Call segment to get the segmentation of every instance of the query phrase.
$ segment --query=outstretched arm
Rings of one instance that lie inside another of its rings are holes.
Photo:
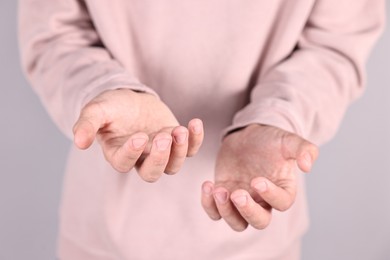
[[[201,203],[211,219],[223,218],[234,230],[244,230],[248,224],[259,229],[266,228],[271,219],[271,209],[286,210],[293,204],[296,192],[296,173],[300,171],[309,171],[318,153],[317,147],[310,142],[321,144],[330,139],[335,132],[348,105],[362,92],[365,80],[364,67],[370,50],[384,27],[384,0],[350,0],[346,1],[326,0],[318,0],[315,5],[295,49],[289,57],[262,74],[252,92],[250,103],[235,115],[232,126],[226,130],[227,135],[223,141],[218,155],[215,173],[215,182],[204,182]]]
[[[115,59],[103,45],[95,29],[84,1],[72,0],[24,0],[19,2],[19,37],[23,69],[53,120],[69,139],[74,137],[77,146],[85,150],[97,138],[102,147],[105,157],[117,171],[126,172],[136,166],[141,177],[147,181],[155,181],[163,172],[174,173],[179,170],[186,156],[190,156],[196,153],[203,139],[203,128],[201,120],[192,120],[187,127],[180,126],[170,110],[159,99],[155,92],[141,83]]]
[[[78,117],[82,108],[95,97],[104,91],[122,88],[126,88],[142,92],[146,92],[156,95],[153,90],[140,83],[136,77],[122,67],[120,63],[114,59],[102,43],[90,17],[84,1],[72,0],[65,1],[61,0],[24,0],[19,2],[19,41],[22,67],[32,86],[50,115],[62,132],[69,138],[73,138],[72,128]]]

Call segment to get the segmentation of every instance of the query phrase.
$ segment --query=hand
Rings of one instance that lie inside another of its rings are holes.
[[[272,126],[256,125],[251,125],[243,129],[232,133],[223,140],[217,157],[215,173],[215,184],[209,181],[204,183],[202,187],[202,205],[209,217],[214,220],[224,219],[234,231],[243,231],[250,225],[257,229],[265,229],[271,221],[271,208],[281,211],[287,210],[294,202],[297,190],[296,175],[298,168],[305,172],[309,172],[318,155],[318,148],[296,135]]]
[[[180,169],[186,157],[196,154],[203,140],[203,129],[202,120],[194,119],[189,122],[188,127],[181,126],[167,106],[153,95],[134,92],[128,89],[108,90],[96,97],[82,109],[80,116],[73,129],[75,145],[81,149],[87,149],[93,142],[95,138],[99,141],[106,159],[118,172],[125,173],[136,167],[141,178],[148,182],[155,182],[163,173],[174,174]]]

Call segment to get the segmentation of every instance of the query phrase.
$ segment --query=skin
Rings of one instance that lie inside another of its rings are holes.
[[[126,89],[107,91],[96,97],[82,109],[80,116],[73,129],[74,135],[74,142],[79,149],[86,149],[97,139],[102,148],[105,157],[115,170],[125,174],[135,167],[141,178],[148,182],[156,182],[163,173],[174,174],[179,171],[186,157],[195,155],[202,143],[204,134],[202,121],[198,119],[193,119],[189,122],[187,127],[180,126],[177,120],[168,107],[155,96],[144,93],[139,93]]]
[[[253,124],[231,134],[224,138],[217,157],[214,183],[207,181],[202,185],[202,205],[209,217],[214,220],[224,219],[233,230],[244,231],[249,225],[257,229],[264,229],[270,224],[273,209],[284,211],[290,208],[294,202],[297,191],[296,173],[300,170],[308,173],[318,155],[318,148],[300,137],[296,135],[275,127]]]
[[[214,182],[209,181],[203,182],[201,202],[204,209],[211,219],[216,220],[223,218],[233,230],[244,231],[249,225],[257,229],[264,229],[270,224],[273,209],[284,211],[289,209],[294,202],[297,191],[296,175],[298,171],[309,172],[318,155],[318,147],[296,135],[272,126],[253,124],[229,134],[223,140],[217,157]],[[74,143],[81,149],[87,149],[96,139],[101,146],[106,159],[117,172],[126,173],[135,167],[141,178],[148,182],[156,182],[164,173],[174,174],[179,171],[186,157],[195,155],[201,146],[204,135],[203,125],[201,119],[192,119],[186,127],[180,126],[174,115],[165,104],[153,95],[134,92],[128,89],[109,90],[96,97],[82,109],[80,116],[74,127]]]

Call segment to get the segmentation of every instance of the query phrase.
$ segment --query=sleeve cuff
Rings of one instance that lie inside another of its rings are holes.
[[[233,131],[237,129],[245,127],[251,124],[258,124],[274,126],[284,130],[290,132],[294,133],[305,138],[305,134],[302,128],[300,127],[302,124],[296,115],[284,104],[280,104],[281,101],[270,100],[269,102],[264,102],[261,104],[256,105],[251,103],[238,112],[233,119],[232,125],[223,130],[221,137],[222,139],[228,134]]]

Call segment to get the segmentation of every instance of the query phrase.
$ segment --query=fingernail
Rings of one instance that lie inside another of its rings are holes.
[[[176,136],[174,136],[176,143],[181,144],[185,143],[185,142],[187,138],[187,133],[181,133]]]
[[[211,195],[212,192],[212,188],[210,186],[206,185],[205,184],[202,188],[203,193],[207,195]]]
[[[260,182],[254,185],[254,187],[258,192],[262,192],[261,193],[266,191],[267,189],[267,185],[265,181],[260,181]]]
[[[222,204],[226,202],[227,200],[227,192],[217,192],[219,193],[215,193],[214,195],[217,201],[218,202]]]
[[[145,138],[136,138],[132,139],[132,144],[135,149],[138,149],[145,145],[147,141]]]
[[[160,139],[156,141],[156,145],[158,150],[160,151],[164,151],[168,149],[171,144],[171,139],[167,139],[167,138],[165,139]]]
[[[244,196],[239,196],[232,198],[234,203],[240,207],[242,207],[246,205],[247,203],[247,196],[243,195]]]

